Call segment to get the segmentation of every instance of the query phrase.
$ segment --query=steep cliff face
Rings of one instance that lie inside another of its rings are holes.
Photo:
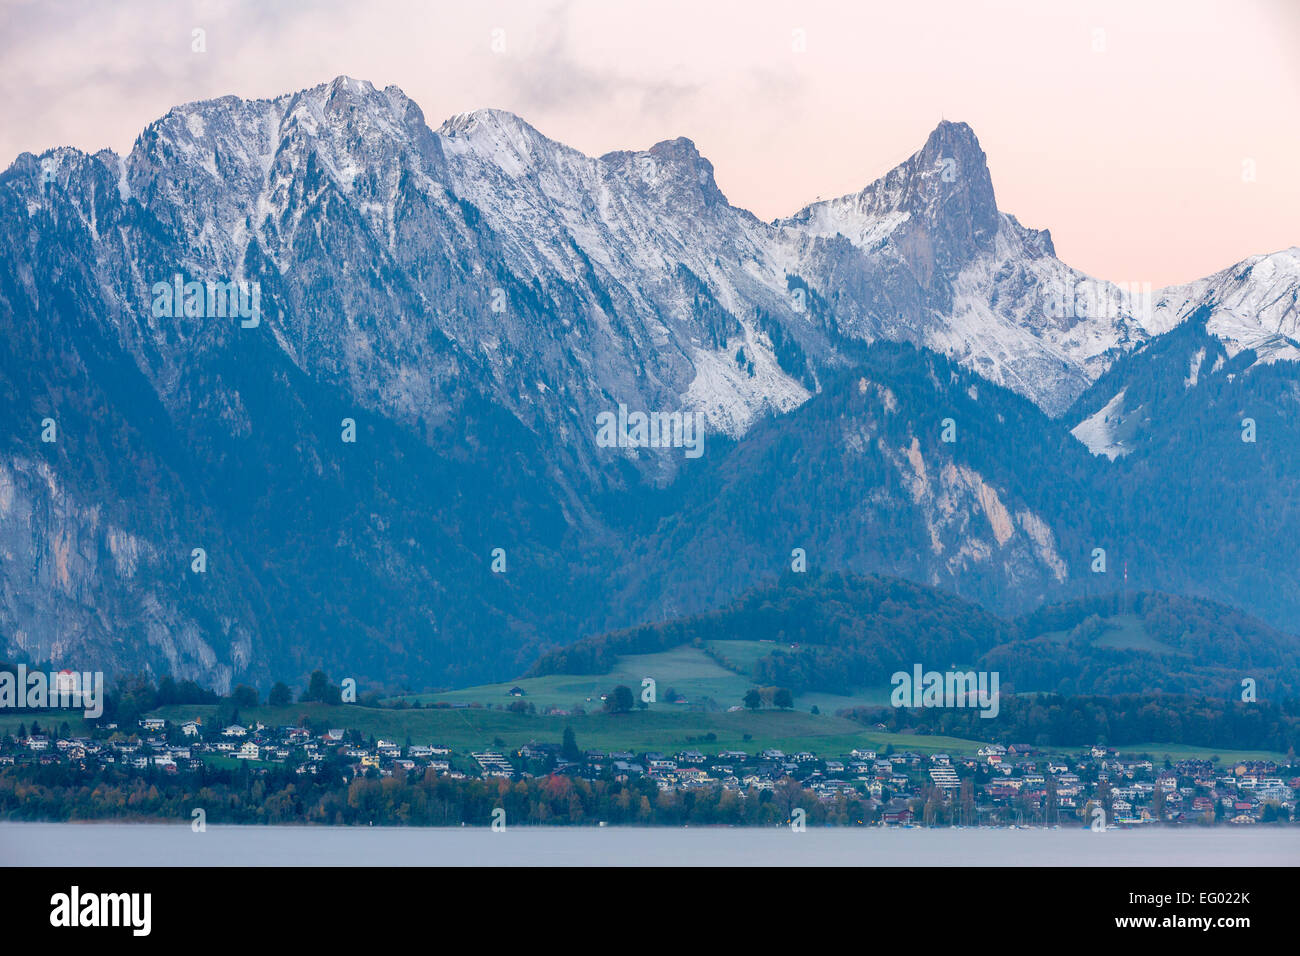
[[[1028,401],[989,384],[943,357],[906,346],[882,343],[866,351],[859,368],[833,382],[797,411],[757,426],[744,441],[720,453],[701,474],[682,480],[676,512],[633,548],[612,580],[642,623],[703,611],[757,583],[791,571],[800,560],[810,572],[838,570],[895,575],[942,588],[1007,613],[1077,587],[1085,579],[1093,520],[1108,504],[1085,480],[1093,467],[1088,451]]]
[[[0,586],[0,611],[11,631],[12,651],[35,661],[94,660],[99,667],[119,673],[143,668],[197,679],[214,688],[228,690],[235,675],[261,671],[254,656],[253,622],[206,611],[202,597],[176,586],[191,555],[176,541],[150,541],[108,520],[100,503],[88,502],[61,486],[52,468],[44,461],[16,458],[0,465],[0,555],[7,569]]]

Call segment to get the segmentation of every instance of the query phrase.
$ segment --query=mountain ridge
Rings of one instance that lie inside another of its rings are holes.
[[[847,237],[856,248],[882,243],[900,248],[863,274],[858,262],[828,263],[834,272],[884,290],[841,312],[836,333],[867,340],[898,336],[951,355],[990,379],[1027,395],[1057,415],[1123,351],[1186,319],[1186,301],[1215,277],[1157,292],[1163,304],[1149,319],[1125,312],[1123,290],[1057,263],[1049,231],[1024,228],[1013,216],[998,211],[986,159],[969,125],[944,120],[921,149],[856,194],[811,204],[773,225],[776,236],[752,235],[737,248],[748,279],[744,295],[737,299],[736,276],[712,277],[706,267],[691,270],[745,329],[750,355],[766,352],[743,316],[750,303],[790,319],[784,287],[789,274],[802,275],[810,257],[821,266],[838,257],[822,248],[800,250],[801,237],[831,240],[845,233],[832,227],[839,210],[851,205],[871,234]],[[505,147],[502,130],[555,156],[538,159],[560,170],[575,163],[619,165],[625,182],[635,183],[637,173],[674,184],[703,172],[703,196],[753,229],[765,226],[747,211],[731,205],[715,186],[711,165],[685,137],[662,141],[643,151],[614,151],[596,159],[550,139],[507,110],[485,109],[457,114],[432,130],[417,105],[392,85],[381,92],[370,83],[341,76],[326,84],[271,99],[243,101],[230,96],[178,106],[145,129],[129,156],[118,159],[118,189],[142,202],[184,206],[176,187],[160,191],[145,162],[151,147],[238,187],[243,203],[217,209],[221,228],[198,230],[199,252],[233,274],[241,271],[239,245],[260,234],[268,214],[287,200],[279,184],[289,145],[302,152],[301,134],[311,136],[309,151],[345,189],[357,190],[355,158],[340,152],[339,124],[367,151],[382,137],[399,140],[400,155],[384,162],[419,158],[457,187],[458,200],[474,203],[464,163],[483,149],[455,147],[464,134],[490,126],[495,132],[489,158],[516,180],[524,169]],[[727,396],[698,395],[713,423],[734,437],[769,408],[782,412],[806,395],[768,361],[761,394],[728,381]],[[1080,284],[1093,284],[1100,299],[1121,304],[1114,315],[1074,316],[1074,296]],[[585,258],[607,269],[614,265],[608,242],[582,248]],[[1045,301],[1068,297],[1068,315],[1041,317]],[[812,353],[835,351],[828,330],[821,330]],[[544,264],[515,241],[515,250],[533,270]],[[574,280],[580,271],[571,257],[561,277]],[[930,225],[916,231],[920,208],[929,213]],[[366,196],[371,218],[384,205]],[[660,176],[684,165],[691,176]],[[1249,259],[1216,274],[1239,273]],[[690,366],[707,360],[686,350]],[[1265,263],[1300,249],[1264,255]],[[1293,299],[1300,271],[1290,270]],[[678,150],[689,154],[685,164],[670,155]],[[680,208],[682,194],[668,196]]]
[[[734,540],[726,515],[679,502],[706,523],[691,533],[665,507],[699,476],[737,496],[745,483],[717,469],[767,446],[769,429],[874,362],[872,429],[856,432],[845,471],[812,475],[818,493],[888,519],[889,544],[828,526],[836,557],[858,570],[901,570],[1020,606],[1060,587],[1082,587],[1085,545],[1113,538],[1108,468],[1071,435],[1111,368],[1188,324],[1203,306],[1244,345],[1292,335],[1291,249],[1166,296],[1157,323],[1142,324],[1127,291],[1091,280],[1055,259],[1051,237],[998,210],[985,157],[969,126],[943,123],[915,155],[860,192],[765,224],[718,191],[710,162],[685,138],[589,158],[498,109],[456,115],[434,129],[400,89],[344,78],[264,101],[226,97],[177,107],[145,128],[128,156],[63,149],[19,156],[0,177],[0,323],[14,353],[0,370],[0,391],[17,410],[0,433],[0,630],[7,648],[42,660],[82,653],[120,668],[166,668],[216,684],[339,664],[377,680],[386,672],[468,680],[518,666],[565,635],[673,610],[647,588],[649,565],[620,568],[623,555],[656,555],[673,533]],[[707,460],[694,464],[675,447],[600,447],[594,417],[617,407],[705,416]],[[154,287],[182,280],[256,283],[261,314],[251,327],[230,316],[156,315]],[[1017,422],[999,441],[1063,449],[1056,462],[999,461],[995,442],[967,462],[932,444],[941,419],[958,407],[958,434],[999,433],[986,408]],[[760,573],[759,542],[788,531],[754,523],[728,581],[704,573],[721,591],[690,585],[693,554],[663,557],[663,579],[683,582],[673,602],[714,602]],[[1274,597],[1254,586],[1249,600],[1276,621],[1300,606],[1289,583]],[[1241,349],[1224,403],[1259,373],[1254,349]],[[829,229],[834,209],[866,211],[857,239]],[[1268,351],[1269,384],[1290,374],[1288,344]],[[219,578],[188,572],[192,548],[206,546]],[[780,481],[780,459],[754,460],[763,488]],[[1213,588],[1213,562],[1171,582]],[[789,427],[771,448],[823,447]],[[883,410],[888,395],[912,395],[903,420]],[[1053,509],[1092,494],[1086,520]],[[484,570],[496,547],[509,554],[506,577]],[[47,445],[36,438],[43,418],[56,419],[61,437]],[[1110,310],[1078,309],[1093,282]],[[1134,457],[1126,481],[1154,483]],[[943,361],[891,351],[901,341]],[[344,420],[354,422],[359,445],[343,443]],[[1037,495],[1030,474],[1060,494]],[[922,478],[912,454],[939,470]]]

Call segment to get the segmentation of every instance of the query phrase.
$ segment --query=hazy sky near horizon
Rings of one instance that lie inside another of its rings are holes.
[[[0,167],[20,153],[60,146],[128,151],[142,128],[178,103],[221,96],[269,97],[322,83],[340,74],[403,88],[435,127],[451,114],[488,106],[515,111],[546,135],[593,155],[687,135],[714,164],[718,184],[731,201],[766,220],[789,214],[814,199],[855,192],[918,149],[942,117],[971,124],[988,157],[999,207],[1030,227],[1051,229],[1061,259],[1100,278],[1167,285],[1207,275],[1249,255],[1300,244],[1300,0],[1177,0],[1069,2],[934,0],[918,3],[665,0],[479,0],[474,3],[216,0],[0,0]],[[192,52],[194,29],[205,30],[206,53]]]

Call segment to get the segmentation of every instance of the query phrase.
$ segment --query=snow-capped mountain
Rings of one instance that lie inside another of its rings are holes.
[[[998,209],[983,151],[966,124],[943,122],[917,153],[858,194],[815,204],[771,226],[730,205],[714,183],[712,167],[685,138],[594,159],[546,138],[519,118],[497,109],[461,114],[431,131],[418,107],[399,90],[342,77],[319,87],[261,102],[226,98],[179,107],[148,128],[125,160],[102,152],[123,202],[134,199],[184,241],[186,264],[228,278],[244,278],[251,257],[264,256],[287,280],[271,326],[282,347],[307,371],[345,377],[359,398],[399,418],[427,408],[448,360],[428,351],[434,330],[487,369],[521,418],[540,414],[550,427],[582,432],[596,409],[617,405],[705,411],[711,429],[738,437],[763,413],[787,411],[806,399],[840,339],[903,339],[948,354],[990,380],[1024,394],[1052,414],[1060,413],[1122,352],[1170,326],[1241,268],[1160,294],[1154,314],[1139,293],[1090,278],[1056,260],[1049,232],[1027,229]],[[327,238],[330,230],[346,230],[365,256],[344,262],[371,263],[364,298],[332,300],[326,315],[297,279]],[[783,368],[774,348],[771,322],[798,347],[808,366]],[[125,318],[149,300],[142,275],[136,287],[114,289]],[[792,275],[832,306],[833,324],[793,293]],[[166,360],[167,350],[145,357],[146,331],[123,329],[143,362]],[[1294,326],[1295,273],[1282,267],[1275,294],[1291,293]],[[397,301],[402,316],[380,320],[389,299]],[[49,155],[57,181],[68,150]]]
[[[1135,313],[1132,291],[1089,277],[1057,260],[1049,231],[1025,228],[1012,215],[998,211],[987,161],[971,129],[963,123],[943,122],[921,150],[860,193],[810,205],[781,224],[819,238],[841,237],[856,246],[866,263],[871,305],[854,328],[859,335],[905,339],[955,358],[984,377],[1029,397],[1052,415],[1062,412],[1118,353],[1149,337]]]
[[[998,210],[984,154],[969,126],[942,122],[919,151],[865,189],[768,224],[726,201],[707,161],[686,138],[589,158],[498,109],[459,114],[435,129],[402,91],[345,78],[268,100],[219,99],[179,106],[148,127],[126,157],[64,148],[18,158],[0,178],[0,316],[10,348],[0,379],[11,406],[0,451],[0,650],[40,661],[80,654],[114,666],[173,670],[217,685],[336,662],[377,677],[392,670],[441,679],[509,674],[541,646],[588,626],[634,622],[673,604],[645,590],[646,564],[608,584],[623,557],[675,561],[664,542],[689,540],[695,561],[725,540],[742,541],[747,563],[722,589],[732,591],[763,572],[761,544],[782,518],[744,500],[743,463],[761,447],[770,489],[783,452],[803,475],[798,421],[790,416],[862,363],[882,339],[941,352],[983,379],[971,382],[922,361],[902,418],[889,409],[829,429],[861,449],[846,456],[819,441],[819,458],[862,473],[823,473],[822,500],[852,507],[869,496],[871,528],[803,515],[803,527],[838,539],[828,553],[857,569],[890,570],[1020,606],[1072,581],[1088,532],[986,454],[941,464],[926,439],[947,406],[998,411],[1005,440],[1035,428],[1069,444],[1068,428],[1103,459],[1065,453],[1073,475],[1129,451],[1130,433],[1110,424],[1133,412],[1115,369],[1204,321],[1207,375],[1246,352],[1263,363],[1295,358],[1300,250],[1257,258],[1191,285],[1152,294],[1093,280],[1056,259],[1051,237]],[[706,440],[731,451],[695,464],[673,443],[600,442],[597,416],[617,410],[704,416]],[[728,509],[666,511],[693,467]],[[699,608],[710,604],[707,572],[673,576]],[[210,283],[253,292],[214,312]],[[757,427],[790,418],[779,439],[745,445]],[[498,546],[509,556],[506,575],[482,570]],[[1031,400],[1038,410],[1004,402],[999,387]],[[194,548],[208,554],[210,571],[192,571]],[[749,508],[744,535],[723,527]],[[887,421],[892,441],[867,432]]]
[[[1139,367],[1168,368],[1171,378],[1180,378],[1182,390],[1190,392],[1222,376],[1230,382],[1271,364],[1300,362],[1300,248],[1293,247],[1276,253],[1252,257],[1203,280],[1160,290],[1144,326],[1153,339],[1134,352],[1133,360],[1120,375],[1102,378],[1070,414],[1079,420],[1072,432],[1094,452],[1112,459],[1130,454],[1139,447],[1152,420],[1178,420],[1178,416],[1164,406],[1171,394],[1147,394],[1139,401],[1128,381]]]
[[[1247,349],[1256,352],[1257,362],[1300,361],[1300,247],[1292,247],[1272,254],[1253,256],[1206,278],[1190,283],[1161,290],[1146,329],[1153,335],[1161,334],[1189,320],[1197,308],[1208,307],[1206,330],[1224,343],[1229,357]]]
[[[713,183],[711,167],[686,139],[661,144],[644,153],[614,153],[596,160],[552,141],[512,114],[489,109],[454,117],[434,132],[402,92],[340,77],[328,85],[267,101],[218,100],[177,108],[147,130],[123,165],[122,189],[182,237],[194,265],[230,278],[249,275],[250,259],[264,257],[280,277],[268,321],[281,346],[305,372],[346,380],[355,395],[380,412],[408,420],[437,405],[434,393],[458,362],[479,365],[494,381],[497,395],[532,427],[555,428],[590,447],[594,414],[622,402],[633,408],[705,411],[712,429],[738,436],[760,413],[790,409],[808,397],[806,386],[782,370],[755,319],[755,308],[776,314],[790,307],[783,274],[755,269],[767,231],[749,215],[728,205]],[[325,300],[309,278],[337,263],[354,283],[332,283]],[[124,311],[144,300],[140,287],[120,291]]]

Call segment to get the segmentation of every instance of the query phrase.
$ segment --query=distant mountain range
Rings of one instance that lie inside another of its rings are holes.
[[[501,110],[460,114],[434,130],[400,89],[345,78],[268,101],[230,97],[178,107],[143,131],[128,157],[63,148],[19,156],[0,178],[0,393],[9,412],[0,424],[0,655],[68,666],[169,672],[221,688],[326,669],[373,683],[447,684],[517,675],[545,650],[591,633],[713,609],[789,569],[798,547],[814,570],[891,573],[963,595],[1004,614],[1127,586],[1203,596],[1240,607],[1284,630],[1300,631],[1300,432],[1300,249],[1252,258],[1196,283],[1162,290],[1096,281],[1057,260],[1050,236],[998,210],[986,160],[970,127],[944,121],[917,153],[859,193],[815,204],[770,224],[728,203],[690,140],[587,158]],[[637,440],[634,416],[700,413],[706,426],[702,456]],[[597,416],[622,410],[633,441],[598,442]],[[177,283],[228,284],[245,297],[172,295]]]

